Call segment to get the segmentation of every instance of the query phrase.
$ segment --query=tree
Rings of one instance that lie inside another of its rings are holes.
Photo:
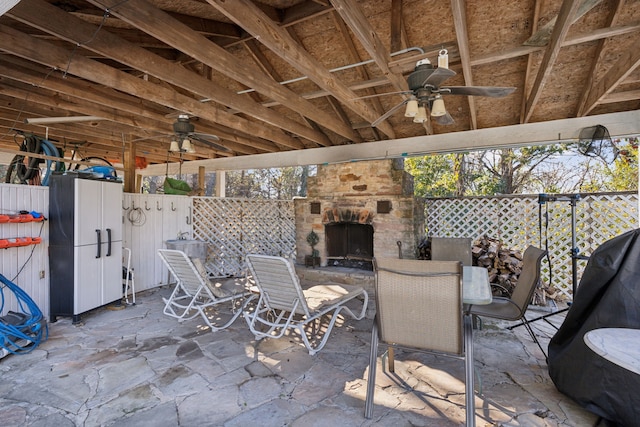
[[[283,168],[260,169],[243,171],[231,171],[227,173],[227,180],[226,191],[227,197],[236,197],[266,199],[274,199],[287,200],[297,196],[301,196],[306,194],[306,178],[309,172],[309,167],[287,167]]]
[[[604,164],[602,167],[602,174],[606,179],[602,186],[603,188],[599,191],[629,191],[638,189],[638,138],[629,140],[615,141],[618,148],[618,154],[612,165]]]
[[[444,155],[431,155],[420,157],[409,158],[405,160],[405,170],[414,176],[414,194],[418,197],[447,197],[456,195],[456,190],[457,180],[454,170],[454,163],[455,159],[453,154],[448,154]]]
[[[535,170],[546,160],[553,156],[564,152],[568,147],[563,144],[552,145],[491,150],[477,153],[470,163],[471,169],[470,173],[477,178],[473,180],[476,185],[474,193],[479,194],[512,194],[522,192],[533,179]],[[480,180],[476,183],[476,179]]]

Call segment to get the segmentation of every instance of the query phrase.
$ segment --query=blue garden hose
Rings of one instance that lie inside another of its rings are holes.
[[[55,171],[59,171],[63,170],[64,164],[62,161],[63,159],[52,161],[54,160],[46,159],[46,171],[42,181],[42,186],[48,186],[48,182],[51,172],[51,166],[52,162],[55,162]],[[41,142],[41,149],[45,155],[55,157],[59,157],[60,155],[58,149],[49,141],[44,138]]]
[[[9,312],[7,316],[0,317],[0,347],[13,354],[25,354],[32,351],[44,340],[48,339],[48,328],[41,311],[37,305],[25,291],[0,273],[0,282],[6,286],[0,286],[0,313],[3,312],[5,301],[4,289],[7,288],[14,293],[20,309],[22,313],[17,313]],[[10,318],[19,320],[16,322],[10,322],[6,320]]]

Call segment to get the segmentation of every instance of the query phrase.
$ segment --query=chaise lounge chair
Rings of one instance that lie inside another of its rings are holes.
[[[265,338],[280,338],[290,329],[299,333],[310,355],[314,355],[324,347],[339,314],[343,311],[357,320],[362,319],[367,311],[368,295],[364,288],[345,285],[319,285],[303,290],[293,265],[289,260],[281,257],[249,254],[247,258],[248,267],[259,293],[259,299],[254,311],[245,311],[244,317],[257,340]],[[328,325],[321,332],[314,327],[326,315],[331,316]],[[266,327],[263,332],[262,327]]]
[[[175,287],[170,297],[163,299],[165,303],[164,314],[176,318],[180,321],[192,319],[200,315],[206,324],[214,331],[222,330],[230,326],[241,313],[245,298],[251,293],[243,287],[229,282],[223,285],[218,286],[209,280],[205,269],[198,258],[190,259],[183,251],[166,249],[159,249],[158,254],[177,282]],[[232,311],[230,320],[220,326],[218,322],[214,323],[207,314],[206,309],[223,305],[228,302]]]

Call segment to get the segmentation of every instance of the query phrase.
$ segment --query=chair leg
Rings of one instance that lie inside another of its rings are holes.
[[[371,338],[369,369],[365,405],[365,418],[370,419],[372,418],[373,412],[374,397],[377,362],[378,334],[378,330],[376,322],[374,321],[372,329]]]
[[[535,334],[530,324],[527,319],[523,316],[522,320],[523,324],[534,341],[538,346],[545,357],[545,360],[548,364],[548,357],[541,344]]]
[[[465,357],[465,401],[466,423],[466,427],[475,427],[475,406],[474,383],[474,364],[473,341],[473,330],[472,319],[469,314],[465,314],[463,319],[464,323],[464,335]]]

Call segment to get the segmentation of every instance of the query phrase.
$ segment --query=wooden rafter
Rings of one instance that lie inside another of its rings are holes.
[[[451,7],[458,45],[464,80],[466,85],[470,86],[474,85],[473,80],[468,42],[468,36],[465,6],[466,2],[463,0],[451,0]],[[473,95],[467,97],[469,107],[470,121],[471,129],[477,129],[477,114]]]
[[[65,70],[72,75],[147,99],[178,111],[185,111],[232,128],[242,128],[250,134],[253,129],[253,134],[262,137],[268,141],[281,142],[286,144],[299,144],[288,136],[264,126],[233,115],[220,110],[215,110],[194,99],[178,94],[163,86],[140,79],[97,62],[77,55],[69,62],[70,52],[66,50],[16,31],[0,24],[0,34],[10,42],[5,49],[18,56],[26,57],[34,61],[56,69]]]
[[[540,65],[538,71],[535,81],[529,94],[525,108],[525,113],[523,119],[524,123],[528,122],[532,115],[536,104],[540,97],[545,84],[551,72],[558,55],[577,9],[580,3],[573,0],[564,0],[559,13],[550,41]]]
[[[266,76],[255,66],[239,60],[224,49],[172,18],[166,13],[143,0],[131,0],[125,3],[114,0],[88,0],[97,5],[107,3],[106,7],[118,5],[112,12],[116,16],[142,29],[157,38],[207,65],[247,86],[255,89],[264,95],[281,103],[294,111],[301,111],[308,117],[339,134],[349,138],[354,136],[353,129],[316,108],[293,92]],[[248,106],[255,103],[245,103],[247,99],[226,91],[213,94],[209,97],[224,105],[247,113],[273,124],[279,122],[278,126],[322,145],[331,144],[324,135],[272,111],[262,109],[259,113],[254,110],[255,106]],[[245,104],[245,108],[238,105],[230,105],[236,98],[244,100],[236,102]],[[298,141],[298,148],[303,148]]]
[[[375,112],[363,101],[356,99],[357,95],[350,90],[346,85],[334,76],[318,61],[300,47],[285,30],[279,27],[249,0],[237,0],[230,2],[215,0],[206,0],[213,6],[236,23],[241,22],[245,29],[271,50],[319,86],[326,90],[357,114],[372,123],[377,117]],[[392,139],[395,135],[391,127],[387,124],[381,124],[379,129]]]
[[[602,39],[598,41],[596,51],[591,62],[590,68],[587,79],[584,85],[584,90],[581,96],[576,115],[581,116],[585,115],[584,111],[585,109],[587,100],[595,79],[596,70],[599,63],[602,52],[608,39]],[[608,17],[607,18],[607,27],[611,27],[615,25],[620,12],[624,4],[624,0],[613,0],[614,4]]]
[[[635,49],[623,53],[616,63],[611,66],[609,70],[593,87],[586,101],[584,112],[587,114],[604,98],[608,95],[630,75],[635,70],[640,66],[640,49]]]

